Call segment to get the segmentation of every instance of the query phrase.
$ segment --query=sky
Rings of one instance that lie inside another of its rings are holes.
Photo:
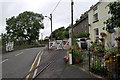
[[[9,18],[13,16],[16,16],[21,13],[25,11],[32,11],[36,13],[43,14],[44,16],[48,16],[49,17],[51,12],[53,17],[52,19],[53,21],[53,30],[55,30],[56,29],[65,26],[63,27],[68,27],[70,25],[71,21],[71,0],[61,0],[61,1],[59,0],[0,0],[0,33],[4,33],[6,32],[5,29],[6,24],[5,21],[6,23],[6,18]],[[91,6],[98,2],[100,0],[73,0],[74,2],[73,15],[74,21],[75,23],[76,19],[79,19],[81,14],[82,14],[88,10],[89,10],[90,6]],[[44,29],[42,30],[40,30],[40,36],[42,32],[43,35],[43,38],[45,38],[45,37],[50,35],[51,31],[50,22],[49,18],[46,17],[45,18],[43,22],[44,24]],[[55,8],[57,4],[59,1],[60,1],[60,2],[56,9]],[[55,10],[53,13],[54,8]],[[41,39],[41,35],[40,37]]]

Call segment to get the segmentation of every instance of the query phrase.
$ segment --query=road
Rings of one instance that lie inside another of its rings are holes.
[[[47,78],[52,78],[51,80],[54,78],[58,78],[56,79],[61,78],[61,79],[68,78],[85,78],[83,79],[87,78],[85,79],[91,78],[98,79],[97,77],[93,75],[88,72],[86,72],[79,68],[74,66],[75,65],[67,65],[64,61],[64,59],[63,59],[66,53],[66,51],[64,50],[60,50],[56,51],[45,51],[43,55],[42,56],[39,68],[38,69],[38,75],[35,75],[37,76],[33,79],[36,80],[37,80],[41,78],[45,78],[49,79]]]
[[[2,63],[2,77],[5,78],[21,78],[23,80],[23,77],[26,80],[31,80],[31,78],[36,80],[42,78],[96,78],[96,77],[90,74],[85,72],[80,69],[74,67],[66,64],[63,59],[65,54],[66,54],[66,51],[64,50],[52,50],[54,51],[50,50],[48,52],[47,47],[45,50],[45,46],[44,48],[33,48],[25,49],[8,53],[3,55],[2,60],[0,63],[1,65]]]
[[[2,56],[2,61],[0,62],[0,66],[2,63],[2,78],[25,78],[28,73],[33,62],[37,55],[43,48],[43,47],[39,48],[33,48],[25,49],[21,50],[8,53],[7,53],[3,55]]]

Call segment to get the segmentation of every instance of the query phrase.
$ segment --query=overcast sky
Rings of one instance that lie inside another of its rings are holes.
[[[52,12],[57,4],[60,0],[0,0],[0,33],[4,33],[6,32],[5,29],[5,24],[6,26],[5,22],[6,18],[9,18],[13,16],[16,16],[21,13],[25,11],[34,11],[32,12],[43,14],[45,16],[49,16],[51,12],[52,13],[53,17],[53,30],[57,29],[58,28],[63,26],[66,27],[71,23],[71,0],[61,0],[61,1],[58,6],[53,13]],[[86,11],[89,10],[90,6],[93,5],[99,1],[100,0],[73,0],[74,2],[74,22],[77,19],[79,19],[80,15]],[[45,26],[44,30],[39,31],[42,33],[43,33],[43,37],[48,36],[49,36],[51,31],[50,26],[50,20],[47,18],[45,18],[43,22],[44,22],[44,28]]]

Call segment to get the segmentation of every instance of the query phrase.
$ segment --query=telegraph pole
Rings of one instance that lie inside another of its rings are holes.
[[[72,44],[71,42],[73,48],[73,7],[74,3],[73,0],[71,0],[71,24],[72,34],[71,32],[72,42],[71,40]]]
[[[73,64],[73,7],[74,3],[73,0],[71,0],[71,40],[70,38],[71,42],[72,51],[71,49],[72,53],[70,55],[69,53],[70,64]]]
[[[52,38],[52,14],[50,14],[50,18],[51,24],[51,40]]]

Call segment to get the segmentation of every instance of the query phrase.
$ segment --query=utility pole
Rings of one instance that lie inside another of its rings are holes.
[[[74,3],[73,0],[71,0],[71,30],[70,28],[71,32],[70,30],[71,34],[71,38],[70,41],[71,39],[71,43],[72,51],[71,49],[72,53],[70,55],[69,53],[70,64],[73,64],[73,7]]]
[[[71,40],[72,44],[71,42],[73,48],[73,7],[74,3],[73,0],[71,0],[71,24],[72,34],[71,32],[72,42]]]
[[[50,18],[51,24],[51,40],[52,38],[52,14],[50,14]]]

